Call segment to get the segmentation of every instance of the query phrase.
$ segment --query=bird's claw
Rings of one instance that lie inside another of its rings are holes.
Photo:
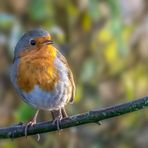
[[[59,116],[55,118],[52,123],[54,126],[55,124],[59,133],[60,133],[61,130],[60,127],[62,116]]]
[[[31,121],[27,123],[25,127],[25,136],[27,139],[27,131],[29,126],[33,126],[35,123],[36,125],[36,121]]]
[[[25,129],[25,136],[27,139],[27,131],[29,126],[34,126],[35,123],[36,125],[36,121],[31,121],[27,123]],[[40,134],[37,134],[37,141],[41,140],[40,139]]]

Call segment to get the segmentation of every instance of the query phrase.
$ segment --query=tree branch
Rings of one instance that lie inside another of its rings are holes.
[[[137,100],[119,105],[114,106],[102,109],[101,110],[91,111],[85,113],[72,116],[71,116],[68,118],[63,119],[62,118],[60,126],[62,130],[63,129],[80,125],[90,123],[97,123],[102,120],[110,118],[132,112],[148,107],[148,96],[146,97],[140,98]],[[12,126],[4,128],[0,128],[0,138],[16,138],[21,137],[25,135],[25,125],[12,125]],[[47,132],[56,131],[57,129],[56,125],[54,125],[53,126],[52,121],[48,122],[44,122],[38,123],[31,127],[28,127],[28,135],[32,135],[40,133],[44,133]]]

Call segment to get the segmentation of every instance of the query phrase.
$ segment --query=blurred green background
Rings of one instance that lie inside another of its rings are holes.
[[[132,100],[147,95],[148,87],[148,0],[62,0],[1,0],[0,3],[0,126],[5,127],[19,122],[20,121],[26,122],[30,120],[33,115],[35,110],[24,103],[16,93],[9,79],[9,68],[12,61],[14,48],[20,36],[25,32],[33,28],[42,27],[50,32],[54,41],[58,46],[61,51],[66,57],[72,69],[76,83],[77,89],[75,101],[74,105],[68,105],[67,108],[69,115],[80,113]],[[60,135],[56,132],[41,134],[41,140],[37,142],[37,136],[31,136],[27,138],[21,138],[13,140],[0,140],[0,148],[32,148],[36,147],[49,148],[111,148],[148,148],[148,110],[144,110],[116,118],[103,121],[101,126],[93,124],[63,130]],[[38,121],[51,120],[50,113],[41,111],[38,117]]]

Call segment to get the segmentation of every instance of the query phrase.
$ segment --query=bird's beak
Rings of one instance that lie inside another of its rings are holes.
[[[53,41],[51,40],[47,40],[42,43],[45,45],[53,44]]]

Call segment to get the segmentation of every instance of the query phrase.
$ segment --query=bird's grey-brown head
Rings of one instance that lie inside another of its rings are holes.
[[[42,29],[38,28],[40,29],[35,29],[28,32],[23,35],[18,42],[15,48],[14,54],[14,58],[15,58],[19,57],[20,53],[27,48],[32,47],[30,46],[35,46],[37,43],[36,38],[44,37],[48,37],[49,40],[45,40],[47,41],[44,43],[51,44],[52,44],[52,41],[50,35],[46,30]]]

